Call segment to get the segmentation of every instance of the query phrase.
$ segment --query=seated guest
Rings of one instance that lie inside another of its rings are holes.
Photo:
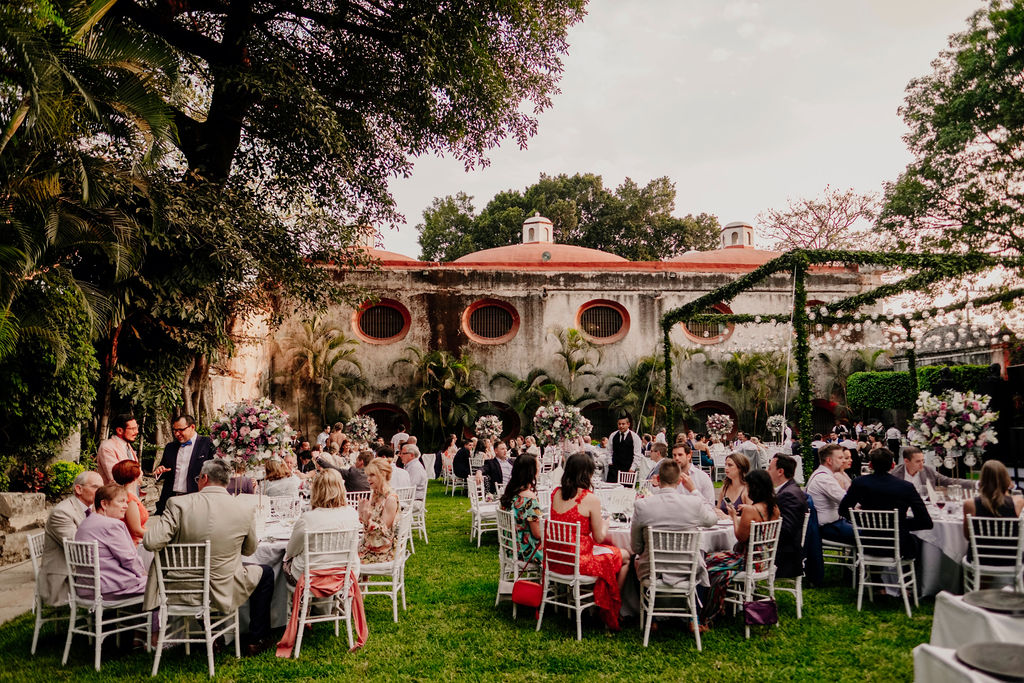
[[[780,515],[772,482],[768,474],[762,470],[756,470],[749,473],[746,477],[748,504],[742,506],[742,513],[737,513],[734,507],[728,507],[729,515],[733,522],[737,541],[733,551],[724,551],[708,556],[707,563],[711,587],[707,600],[702,611],[702,623],[710,625],[711,621],[724,611],[724,601],[728,584],[737,573],[745,570],[747,545],[750,537],[751,523],[778,520]]]
[[[847,490],[852,480],[848,473],[853,463],[853,459],[849,449],[842,447],[843,449],[839,455],[840,461],[840,466],[838,471],[834,472],[834,476],[844,490]]]
[[[239,459],[233,460],[234,477],[233,475],[227,487],[227,491],[233,495],[246,494],[255,494],[257,490],[258,484],[251,478],[246,475],[247,467],[247,463]]]
[[[357,529],[360,523],[357,510],[347,504],[346,491],[341,474],[333,469],[327,469],[313,476],[311,496],[311,509],[306,511],[297,519],[285,552],[288,577],[295,583],[301,580],[306,567],[306,559],[304,555],[304,540],[306,532]],[[348,558],[346,554],[338,557],[341,562]]]
[[[298,456],[297,460],[298,470],[304,474],[311,474],[316,472],[316,468],[314,462],[314,457],[312,452],[301,452]]]
[[[278,458],[272,458],[265,463],[265,479],[262,485],[264,495],[270,497],[297,497],[299,493],[300,480],[291,473],[284,461]]]
[[[246,648],[248,655],[258,654],[274,645],[270,637],[270,609],[274,586],[274,571],[270,565],[242,564],[242,556],[253,555],[259,543],[255,528],[256,496],[231,496],[226,489],[232,473],[229,464],[222,459],[216,458],[203,463],[196,493],[169,498],[164,514],[150,519],[143,542],[148,551],[158,552],[170,543],[202,543],[210,540],[210,606],[217,611],[230,614],[248,599],[249,604],[251,641]],[[158,606],[156,567],[154,562],[147,585],[145,607],[152,610]]]
[[[611,545],[599,545],[607,539],[608,522],[602,518],[600,500],[590,489],[595,469],[593,459],[585,453],[574,453],[567,459],[561,479],[561,486],[555,489],[552,495],[550,521],[580,523],[579,553],[580,574],[598,578],[594,586],[594,601],[605,623],[613,630],[618,630],[618,619],[621,606],[621,589],[628,571],[628,553]],[[553,550],[555,545],[547,540]]]
[[[414,502],[421,508],[426,498],[428,478],[427,473],[420,459],[420,451],[416,445],[407,442],[401,449],[399,458],[414,490]]]
[[[502,510],[512,511],[515,519],[519,559],[524,562],[535,561],[539,563],[542,559],[541,542],[541,520],[544,515],[539,503],[535,487],[538,469],[536,457],[529,453],[522,453],[514,463],[505,490],[500,499],[500,506]]]
[[[113,599],[144,594],[146,587],[146,569],[138,556],[136,546],[124,522],[125,513],[130,507],[128,491],[121,485],[109,484],[99,488],[95,493],[93,513],[85,518],[78,527],[74,540],[82,542],[96,541],[98,545],[97,558],[100,570],[100,591],[103,599]],[[83,597],[91,600],[93,591],[80,588],[78,592]],[[138,468],[138,463],[133,460],[126,460],[114,466],[115,479],[118,465],[128,462]]]
[[[703,467],[714,467],[714,461],[710,454],[710,446],[708,442],[708,437],[703,434],[699,434],[696,438],[692,446],[693,450],[699,454],[701,465]]]
[[[659,530],[682,531],[696,530],[700,527],[714,527],[718,520],[712,503],[700,495],[686,495],[678,490],[681,468],[675,460],[666,460],[660,465],[659,486],[654,495],[636,500],[631,526],[631,544],[636,555],[636,569],[638,577],[642,580],[648,576],[649,562],[646,540],[646,529],[650,527]],[[707,585],[707,574],[701,557],[701,567],[698,573],[700,585]],[[676,444],[675,448],[680,448],[683,444]]]
[[[927,497],[929,484],[934,488],[941,486],[959,485],[969,489],[974,489],[974,481],[967,479],[959,479],[948,477],[937,472],[935,468],[925,464],[925,456],[921,449],[913,446],[908,446],[903,449],[903,462],[892,470],[892,476],[910,482],[922,498]]]
[[[776,554],[776,576],[780,578],[793,578],[803,575],[803,559],[802,534],[805,515],[809,511],[805,493],[793,479],[796,467],[796,459],[784,454],[777,454],[771,460],[767,471],[775,488],[775,493],[782,520],[782,526]]]
[[[969,539],[969,524],[965,516],[983,517],[1012,518],[1019,517],[1024,509],[1024,497],[1010,495],[1009,491],[1013,485],[1007,469],[999,460],[988,460],[981,468],[978,490],[979,495],[963,502],[964,518],[964,536]]]
[[[668,448],[666,443],[656,442],[652,447],[650,454],[651,459],[654,463],[647,477],[648,480],[652,480],[658,476],[661,464],[665,461],[668,453]]]
[[[812,498],[817,514],[821,538],[829,541],[851,545],[855,543],[853,528],[851,524],[840,516],[839,505],[846,494],[835,474],[841,471],[844,460],[843,448],[836,443],[823,447],[819,452],[820,464],[807,481],[806,494]]]
[[[350,467],[340,470],[345,483],[346,490],[350,492],[369,491],[370,487],[365,471],[366,466],[376,457],[373,451],[367,448],[361,450],[356,457],[354,464]]]
[[[375,457],[366,467],[366,474],[372,494],[369,500],[362,501],[359,512],[359,518],[365,529],[359,547],[359,555],[363,562],[368,563],[390,562],[394,559],[399,507],[398,497],[392,490],[389,483],[392,471],[392,464],[387,458]]]
[[[407,488],[412,487],[411,479],[406,471],[399,466],[399,461],[396,460],[394,451],[388,447],[384,447],[377,450],[376,459],[385,459],[392,464],[392,468],[390,474],[389,484],[392,489]],[[408,443],[408,439],[406,439],[404,443]]]
[[[115,464],[112,469],[112,476],[115,483],[123,487],[128,497],[128,507],[123,519],[133,541],[137,545],[141,542],[145,532],[145,526],[148,520],[149,514],[145,506],[134,493],[138,488],[138,483],[141,478],[142,472],[140,465],[136,460],[124,460]]]
[[[45,604],[55,606],[66,605],[68,601],[68,577],[63,542],[65,538],[74,540],[79,525],[83,521],[94,502],[96,491],[104,484],[100,473],[93,471],[84,471],[77,476],[73,484],[73,494],[55,506],[49,513],[46,520],[43,552],[39,573],[37,577],[37,589]]]
[[[902,558],[916,557],[919,546],[919,540],[909,532],[915,530],[932,528],[933,524],[925,504],[913,485],[890,474],[893,463],[893,455],[888,449],[880,448],[870,453],[870,462],[873,473],[855,479],[840,504],[838,513],[846,519],[850,519],[850,510],[858,505],[865,510],[896,510]],[[912,510],[913,518],[907,518],[907,509]]]
[[[739,508],[747,502],[747,490],[746,477],[750,470],[750,463],[746,456],[740,453],[731,453],[725,457],[725,478],[722,486],[718,491],[717,504],[720,512],[719,516],[723,518],[729,516],[729,508]]]
[[[467,480],[471,472],[470,466],[471,450],[475,442],[473,438],[464,441],[456,453],[453,460],[453,473],[455,477]],[[539,448],[534,455],[540,455]]]
[[[676,443],[672,449],[673,460],[680,466],[680,474],[678,486],[680,493],[701,496],[711,505],[715,505],[715,487],[709,475],[699,468],[692,466],[692,450],[687,443]]]
[[[497,489],[496,485],[501,483],[508,482],[514,465],[508,456],[507,445],[500,440],[494,448],[494,457],[485,460],[482,468],[477,473],[478,482],[482,480],[485,484],[487,493],[495,494]]]

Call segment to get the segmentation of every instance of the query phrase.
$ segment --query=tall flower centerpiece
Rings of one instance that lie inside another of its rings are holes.
[[[354,415],[348,422],[346,426],[346,431],[348,435],[354,442],[365,445],[371,443],[377,436],[378,432],[378,428],[374,419],[367,415]]]
[[[722,414],[711,414],[706,421],[706,426],[708,433],[713,437],[717,437],[721,440],[728,435],[733,430],[733,421],[730,416]]]
[[[973,467],[985,446],[998,441],[992,425],[998,419],[998,411],[988,410],[990,396],[950,390],[938,395],[921,391],[917,400],[917,409],[910,423],[909,435],[912,444],[934,453],[934,463],[953,470],[962,455],[965,466]]]
[[[772,434],[780,441],[786,426],[786,416],[779,414],[769,416],[766,422],[766,427],[771,434]]]
[[[211,438],[219,456],[233,460],[239,460],[253,466],[273,456],[281,456],[292,451],[291,444],[294,433],[288,422],[289,415],[265,397],[226,404],[219,411],[211,427]]]
[[[592,423],[582,415],[580,409],[574,406],[567,406],[560,402],[556,402],[550,405],[538,407],[533,420],[534,430],[538,439],[543,441],[546,445],[576,440],[580,438],[588,438],[592,430]]]
[[[475,425],[475,434],[480,440],[489,439],[493,441],[497,439],[501,436],[503,429],[503,423],[496,415],[485,415],[477,419]]]

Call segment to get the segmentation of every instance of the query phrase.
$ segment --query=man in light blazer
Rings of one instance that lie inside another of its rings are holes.
[[[939,486],[960,485],[966,488],[974,489],[974,482],[971,480],[951,478],[937,472],[933,467],[925,465],[923,453],[920,448],[909,446],[903,449],[904,461],[892,470],[891,474],[897,478],[907,481],[913,484],[922,498],[926,497],[928,484],[934,488]]]
[[[131,445],[138,436],[139,430],[137,420],[129,414],[121,414],[114,417],[111,424],[112,432],[111,436],[100,443],[97,450],[97,468],[102,477],[105,484],[115,483],[112,473],[113,468],[117,463],[127,459],[138,462],[138,457]],[[138,495],[138,484],[133,487],[132,493]]]
[[[68,604],[68,577],[63,542],[65,538],[74,540],[78,527],[85,518],[94,501],[96,492],[103,484],[102,477],[96,471],[86,471],[79,474],[74,481],[73,494],[53,508],[48,515],[45,527],[44,545],[40,569],[37,579],[37,590],[45,603],[54,606]]]
[[[273,645],[270,635],[270,608],[274,585],[274,575],[271,566],[254,564],[242,565],[242,555],[251,555],[257,550],[258,540],[255,529],[256,496],[231,496],[226,489],[232,474],[232,468],[223,459],[213,459],[202,464],[197,493],[169,498],[163,515],[150,518],[143,541],[147,549],[157,552],[170,543],[201,543],[210,540],[210,596],[212,609],[224,613],[231,613],[248,600],[250,608],[250,643],[247,648],[248,654],[258,654]],[[151,565],[145,600],[146,610],[158,607],[156,565]]]
[[[169,499],[174,496],[198,491],[197,479],[204,463],[216,456],[211,438],[197,435],[194,417],[182,415],[171,424],[175,440],[165,447],[160,463],[153,471],[153,476],[164,482],[160,497],[156,506],[156,514],[162,514]]]

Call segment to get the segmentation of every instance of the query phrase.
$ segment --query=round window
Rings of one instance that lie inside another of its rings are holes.
[[[629,330],[629,317],[625,308],[620,303],[604,300],[594,300],[581,307],[577,315],[576,327],[591,341],[597,343],[609,343],[617,341],[623,338]]]
[[[715,344],[727,340],[732,333],[734,326],[730,324],[721,322],[698,322],[690,321],[683,324],[684,332],[693,340],[702,344]],[[730,309],[723,305],[719,304],[705,309],[701,313],[710,314],[732,313]]]
[[[515,336],[519,326],[519,316],[515,308],[506,302],[490,299],[477,301],[467,308],[463,315],[462,323],[464,332],[473,340],[480,343],[489,344],[503,343]]]
[[[362,308],[357,311],[356,327],[362,338],[372,343],[391,343],[405,337],[410,325],[411,317],[406,308],[397,301],[389,300],[382,300],[372,304],[368,303]]]

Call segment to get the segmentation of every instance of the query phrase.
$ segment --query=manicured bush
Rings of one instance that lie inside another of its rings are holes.
[[[944,369],[948,369],[955,389],[962,392],[967,391],[976,391],[988,373],[990,367],[982,365],[961,365],[957,366],[924,366],[918,368],[918,378],[919,390],[935,393],[934,387]]]
[[[83,466],[77,463],[68,461],[56,461],[47,470],[48,478],[45,488],[46,494],[53,498],[58,497],[70,492],[75,479],[84,470]]]
[[[853,410],[876,409],[897,409],[911,407],[916,398],[913,394],[909,374],[905,372],[860,372],[851,374],[847,381],[847,402]]]

